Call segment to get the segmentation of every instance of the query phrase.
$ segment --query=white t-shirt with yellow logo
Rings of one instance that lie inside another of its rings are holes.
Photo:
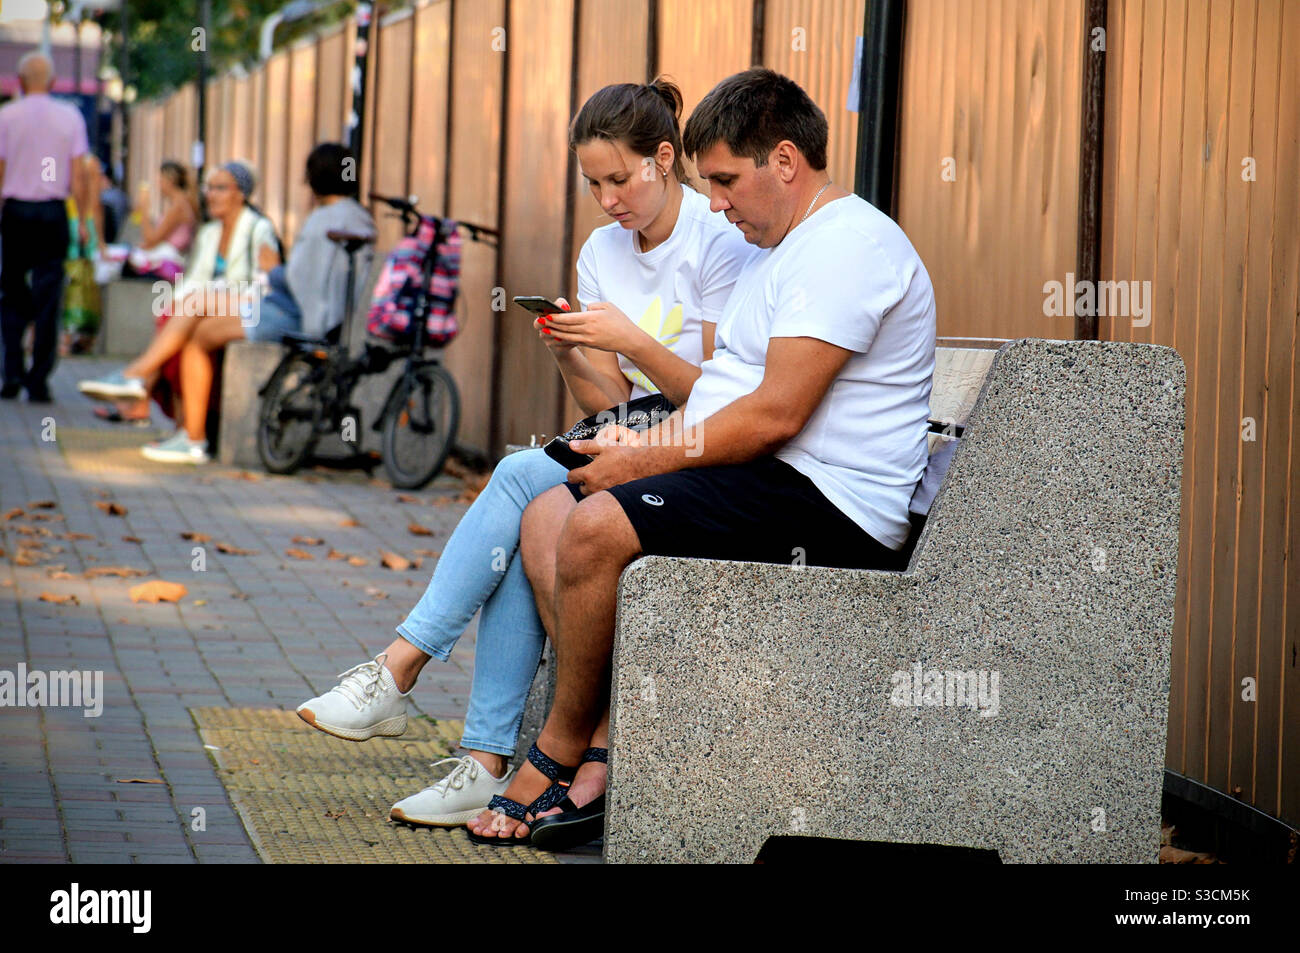
[[[640,252],[635,232],[615,222],[595,230],[583,246],[578,261],[578,299],[583,308],[602,301],[612,303],[640,327],[681,358],[698,366],[702,360],[701,321],[717,322],[742,267],[754,249],[722,213],[710,212],[708,197],[684,186],[682,204],[672,233],[666,241],[647,252]],[[619,354],[619,367],[632,384],[631,399],[658,392],[658,388],[627,358]]]

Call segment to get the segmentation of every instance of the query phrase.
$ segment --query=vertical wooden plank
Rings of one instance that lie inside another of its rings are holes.
[[[1239,417],[1254,421],[1249,441],[1241,430],[1237,434],[1240,458],[1240,517],[1236,547],[1236,580],[1235,643],[1231,697],[1233,715],[1230,754],[1229,789],[1271,814],[1277,810],[1272,790],[1262,791],[1256,787],[1256,744],[1262,697],[1250,701],[1243,699],[1242,678],[1254,678],[1259,692],[1268,684],[1277,699],[1278,672],[1264,674],[1269,662],[1260,656],[1260,616],[1264,474],[1267,423],[1265,382],[1268,363],[1270,323],[1270,256],[1278,188],[1275,150],[1280,92],[1277,83],[1282,32],[1281,0],[1261,0],[1254,38],[1256,57],[1251,95],[1253,119],[1243,154],[1256,159],[1256,181],[1243,184],[1248,212],[1245,269],[1245,292]],[[1242,171],[1229,167],[1229,178],[1241,178]]]
[[[345,133],[345,106],[350,93],[349,79],[352,65],[348,58],[351,52],[347,45],[346,30],[341,27],[320,37],[317,48],[315,141],[320,142],[343,142]]]
[[[1155,231],[1155,254],[1152,279],[1152,298],[1148,305],[1150,309],[1150,339],[1153,343],[1176,347],[1175,285],[1179,244],[1178,221],[1178,203],[1181,187],[1181,127],[1183,80],[1186,67],[1184,56],[1186,5],[1179,0],[1165,3],[1165,18],[1160,41],[1163,46],[1163,66],[1160,79],[1160,123],[1157,135],[1159,163],[1156,173],[1160,198],[1157,206],[1158,218]]]
[[[442,0],[420,7],[415,14],[412,66],[415,81],[413,85],[409,137],[408,179],[410,190],[419,196],[422,206],[439,214],[445,213],[447,199],[445,190],[448,155],[447,128],[449,83],[450,0]]]
[[[1138,282],[1139,289],[1153,279],[1159,246],[1150,238],[1157,235],[1157,215],[1161,200],[1160,159],[1162,148],[1158,135],[1161,125],[1161,79],[1163,74],[1165,49],[1164,19],[1166,3],[1162,0],[1151,0],[1142,6],[1142,47],[1139,98],[1139,126],[1141,139],[1138,150],[1136,208],[1137,234],[1147,237],[1135,243],[1132,269],[1129,274],[1115,274],[1116,279]],[[1112,320],[1118,339],[1148,343],[1153,339],[1150,325],[1139,327],[1131,316],[1119,316]]]
[[[254,194],[254,201],[264,203],[267,191],[261,178],[267,152],[267,67],[263,64],[253,72],[249,79],[250,117],[250,132],[247,144],[247,153],[241,157],[259,172],[259,185]]]
[[[281,233],[284,225],[287,193],[286,178],[289,131],[288,105],[289,87],[289,52],[281,51],[269,58],[265,65],[265,112],[263,153],[258,174],[262,184],[262,209]]]
[[[1250,186],[1240,176],[1240,157],[1249,153],[1252,115],[1256,1],[1237,0],[1232,4],[1231,51],[1227,75],[1228,94],[1224,130],[1225,161],[1222,179],[1212,185],[1224,194],[1226,227],[1222,244],[1222,288],[1218,314],[1207,315],[1218,328],[1218,395],[1213,450],[1216,462],[1213,514],[1214,523],[1212,643],[1211,682],[1209,686],[1210,729],[1207,780],[1217,789],[1234,794],[1229,779],[1237,678],[1234,662],[1237,640],[1234,625],[1237,610],[1235,584],[1239,521],[1241,452],[1240,426],[1241,378],[1244,334],[1248,333],[1249,316],[1244,313],[1245,271],[1248,249]]]
[[[286,152],[286,203],[281,235],[287,246],[293,242],[312,207],[312,195],[305,178],[305,165],[307,157],[314,146],[316,91],[317,51],[316,44],[311,40],[295,45],[290,54],[288,141]]]
[[[405,12],[386,19],[378,30],[378,55],[376,93],[372,106],[373,146],[368,152],[373,190],[386,195],[403,196],[407,194],[407,163],[410,151],[410,98],[414,18]],[[381,255],[391,250],[403,234],[400,219],[380,215],[378,222],[379,238],[376,251]]]
[[[1280,438],[1277,447],[1277,460],[1270,459],[1267,499],[1270,511],[1285,515],[1286,543],[1271,531],[1266,537],[1266,553],[1273,558],[1264,560],[1268,593],[1265,597],[1269,622],[1276,618],[1281,624],[1261,631],[1267,642],[1260,655],[1281,672],[1281,701],[1276,722],[1261,727],[1260,759],[1276,757],[1277,815],[1294,826],[1300,826],[1300,558],[1300,505],[1295,505],[1295,491],[1300,482],[1300,413],[1295,412],[1300,400],[1300,343],[1295,340],[1300,282],[1300,197],[1293,185],[1300,180],[1300,124],[1294,104],[1294,91],[1300,88],[1300,60],[1294,55],[1283,55],[1279,87],[1283,102],[1278,121],[1278,183],[1289,184],[1276,208],[1271,326],[1279,331],[1271,345],[1270,370],[1279,369],[1270,386],[1270,410],[1275,387],[1280,418],[1283,411],[1289,419],[1289,443],[1284,466]],[[1284,5],[1283,50],[1300,49],[1300,9],[1288,0]],[[1281,592],[1282,610],[1274,614]],[[1261,773],[1261,783],[1267,783],[1269,775]],[[1276,748],[1269,744],[1276,730]]]
[[[456,0],[452,8],[451,137],[448,147],[450,170],[447,212],[450,217],[498,228],[498,193],[503,73],[506,52],[493,49],[494,30],[505,28],[503,0],[470,3]],[[470,241],[464,248],[458,313],[463,330],[446,350],[444,360],[461,389],[462,409],[459,443],[496,458],[505,448],[491,439],[493,398],[492,366],[497,322],[507,317],[493,309],[494,289],[497,285],[498,251]]]
[[[574,10],[571,0],[542,5],[515,3],[509,7],[509,111],[506,117],[506,144],[502,174],[508,186],[504,191],[502,262],[505,296],[558,293],[565,287],[568,252],[564,243],[568,151],[567,147]],[[558,432],[560,383],[552,360],[527,319],[517,308],[505,311],[499,335],[498,426],[503,441],[528,444],[534,434]]]
[[[1180,656],[1184,661],[1180,681],[1174,682],[1172,696],[1180,701],[1175,710],[1182,713],[1180,749],[1169,751],[1169,768],[1199,778],[1202,765],[1192,757],[1192,737],[1204,734],[1204,703],[1198,700],[1204,693],[1204,660],[1198,657],[1204,644],[1193,640],[1191,593],[1204,583],[1194,582],[1196,573],[1202,571],[1191,544],[1199,515],[1194,508],[1194,453],[1200,392],[1197,386],[1199,347],[1195,309],[1199,279],[1198,262],[1203,206],[1204,164],[1204,105],[1208,82],[1209,8],[1207,0],[1193,0],[1188,5],[1185,46],[1186,71],[1182,113],[1179,242],[1176,294],[1177,302],[1177,341],[1187,369],[1186,420],[1180,525],[1179,585],[1175,611],[1175,674]]]
[[[826,114],[829,126],[828,171],[833,181],[852,187],[857,129],[857,113],[846,109],[848,87],[852,72],[856,37],[861,36],[864,19],[865,0],[829,4],[808,0],[765,0],[762,63],[798,82]]]
[[[1186,472],[1191,481],[1191,504],[1194,515],[1191,540],[1193,586],[1188,606],[1191,652],[1187,749],[1188,764],[1204,779],[1208,770],[1211,708],[1210,697],[1213,680],[1211,617],[1214,609],[1213,552],[1214,543],[1215,433],[1219,379],[1217,326],[1209,316],[1219,314],[1223,288],[1222,262],[1226,214],[1222,185],[1227,159],[1227,67],[1231,54],[1231,5],[1211,4],[1209,11],[1209,80],[1204,112],[1206,124],[1202,131],[1202,210],[1197,281],[1197,355],[1192,381],[1196,394],[1196,408],[1191,420],[1193,426]]]

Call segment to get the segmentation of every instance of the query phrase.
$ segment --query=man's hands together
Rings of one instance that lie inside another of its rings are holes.
[[[642,433],[612,424],[605,427],[591,440],[572,441],[570,445],[575,452],[591,455],[595,458],[592,463],[568,472],[568,481],[582,484],[585,496],[656,473],[642,442]]]

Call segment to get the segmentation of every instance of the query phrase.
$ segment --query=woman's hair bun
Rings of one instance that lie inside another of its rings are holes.
[[[660,74],[647,86],[657,95],[661,97],[667,105],[675,120],[680,120],[681,115],[684,104],[684,99],[678,86],[670,79]]]

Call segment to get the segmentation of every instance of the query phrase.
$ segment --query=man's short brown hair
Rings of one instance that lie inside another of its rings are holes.
[[[821,171],[827,166],[828,123],[823,112],[799,85],[788,77],[767,68],[755,67],[728,77],[716,85],[695,108],[686,124],[682,147],[694,158],[721,140],[735,156],[751,158],[757,166],[765,165],[772,150],[783,140],[789,140],[796,146],[814,170]]]

